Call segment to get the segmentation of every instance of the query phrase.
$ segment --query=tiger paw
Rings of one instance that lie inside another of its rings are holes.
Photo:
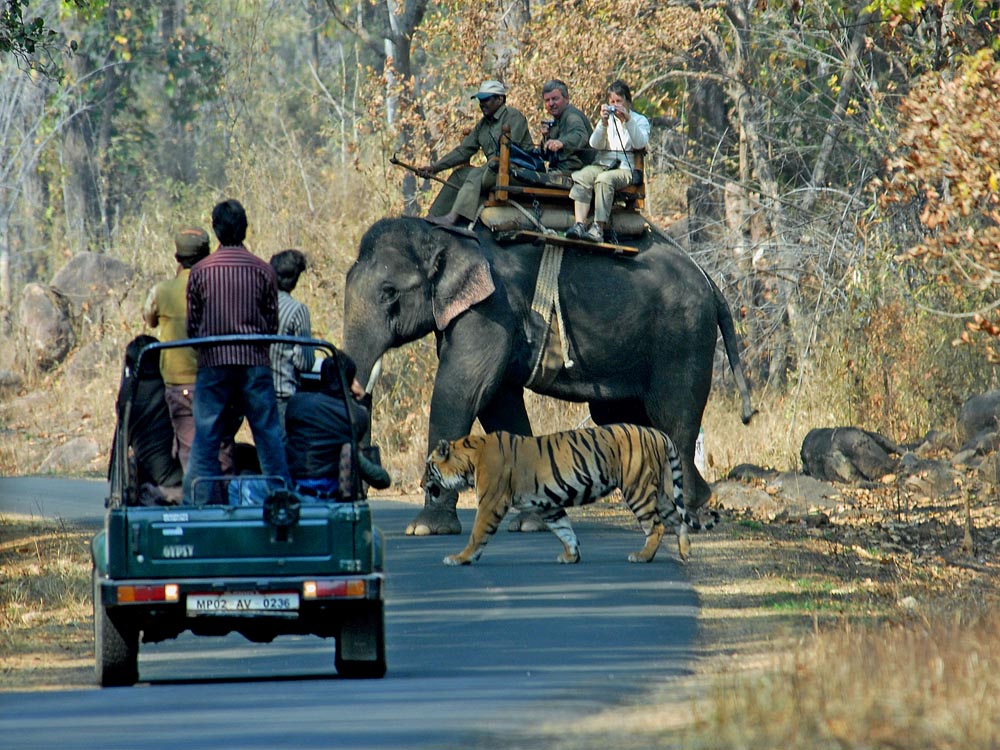
[[[642,551],[638,552],[630,553],[627,558],[630,563],[649,563],[654,559],[655,553],[655,549],[653,554],[644,554]]]
[[[471,563],[471,560],[464,558],[459,555],[450,555],[443,558],[443,563],[448,566],[454,566],[467,565]]]

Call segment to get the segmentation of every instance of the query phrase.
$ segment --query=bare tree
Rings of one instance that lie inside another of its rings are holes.
[[[31,252],[34,248],[25,240],[36,235],[32,227],[42,222],[42,217],[34,212],[43,210],[44,206],[23,201],[24,192],[32,187],[40,156],[54,139],[58,138],[83,111],[73,103],[73,87],[58,90],[49,79],[32,80],[12,66],[0,66],[0,324],[5,332],[9,331],[12,309],[13,267],[17,251]],[[22,228],[14,225],[19,207],[23,209]],[[52,93],[57,93],[56,102],[47,102]],[[49,117],[52,110],[58,113],[54,120]]]
[[[852,154],[843,132],[865,120],[849,122],[848,108],[857,106],[858,88],[870,78],[863,55],[873,18],[863,2],[823,2],[808,5],[792,4],[771,9],[756,0],[724,0],[712,4],[720,13],[720,24],[706,29],[682,69],[669,74],[689,80],[688,133],[692,151],[684,165],[693,180],[688,191],[689,238],[697,251],[721,245],[732,249],[745,308],[752,311],[749,339],[756,344],[756,372],[778,387],[807,351],[810,331],[816,327],[801,312],[810,302],[803,296],[803,277],[820,272],[841,260],[831,247],[849,242],[849,232],[836,239],[836,226],[860,207],[856,193],[829,191],[827,184],[836,164],[842,171],[845,159],[855,159],[863,180],[865,159],[874,163],[874,155]],[[831,219],[820,212],[832,210],[830,202],[841,203]],[[785,63],[787,71],[773,67]]]
[[[400,102],[412,95],[413,87],[412,41],[414,32],[422,22],[427,9],[427,0],[385,0],[384,13],[379,20],[380,31],[368,28],[364,23],[364,7],[368,5],[364,0],[359,1],[353,13],[345,14],[337,0],[327,0],[327,6],[338,23],[355,36],[380,60],[386,87],[386,121],[389,126],[395,126],[397,115],[401,105],[409,107],[413,101]],[[403,190],[407,213],[416,212],[416,180],[412,174],[407,174],[404,178]],[[413,137],[412,127],[404,120],[398,130],[397,147],[405,147]]]

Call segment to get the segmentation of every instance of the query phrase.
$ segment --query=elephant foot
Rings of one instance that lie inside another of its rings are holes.
[[[508,526],[508,531],[513,532],[529,532],[548,531],[548,526],[537,513],[527,511],[521,511],[515,518],[511,520]]]
[[[425,506],[414,520],[409,523],[404,534],[418,536],[457,534],[461,533],[462,528],[455,509],[430,506]]]

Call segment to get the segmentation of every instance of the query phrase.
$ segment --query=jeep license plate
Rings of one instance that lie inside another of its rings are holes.
[[[186,599],[186,608],[189,615],[200,615],[283,614],[299,610],[299,594],[292,592],[264,593],[189,594]]]

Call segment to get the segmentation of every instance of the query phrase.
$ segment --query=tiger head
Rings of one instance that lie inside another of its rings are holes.
[[[471,436],[455,441],[441,440],[427,458],[423,484],[431,496],[437,497],[443,489],[456,490],[458,491],[474,487],[477,450],[477,442],[482,439]]]

